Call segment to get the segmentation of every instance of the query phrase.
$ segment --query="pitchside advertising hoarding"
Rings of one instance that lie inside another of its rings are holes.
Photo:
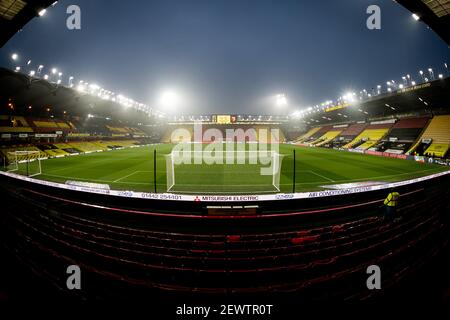
[[[153,200],[201,202],[245,202],[268,201],[279,201],[297,199],[317,198],[359,193],[378,190],[389,189],[416,183],[432,179],[450,174],[450,171],[443,172],[409,180],[399,182],[382,184],[368,185],[363,184],[359,185],[353,185],[349,188],[337,189],[309,192],[282,194],[284,193],[265,195],[191,195],[165,193],[153,193],[129,191],[111,190],[104,188],[93,188],[87,185],[65,184],[51,182],[23,176],[9,172],[0,172],[0,174],[6,176],[39,185],[64,189],[68,190],[84,192],[130,198],[149,199]]]

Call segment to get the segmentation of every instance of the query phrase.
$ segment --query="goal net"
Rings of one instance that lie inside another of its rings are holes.
[[[272,193],[280,192],[280,184],[281,168],[283,156],[274,151],[215,151],[211,152],[199,151],[173,151],[166,156],[166,162],[167,192],[197,193],[214,194],[235,194]]]
[[[8,152],[8,165],[7,170],[9,172],[13,172],[30,177],[33,177],[41,174],[42,172],[40,153],[41,152],[33,150],[31,151],[20,151]]]

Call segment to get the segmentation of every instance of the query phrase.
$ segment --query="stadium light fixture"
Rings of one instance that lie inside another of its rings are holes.
[[[443,79],[443,74],[439,74],[438,77],[439,79]]]
[[[50,75],[46,74],[44,76],[44,80],[48,80],[49,76]]]
[[[37,70],[37,74],[40,75],[44,67],[43,65],[39,65],[38,69]]]
[[[52,74],[55,74],[59,71],[55,68],[51,68],[53,69],[51,70]]]
[[[64,74],[61,72],[59,72],[58,75],[60,77]]]
[[[44,16],[46,14],[47,10],[45,9],[43,9],[39,11],[38,14],[40,17]]]
[[[19,57],[17,53],[13,53],[11,56],[11,59],[14,61],[18,60]]]
[[[33,70],[30,71],[30,76],[33,77],[35,76],[36,72]]]
[[[18,65],[15,69],[16,72],[19,72],[21,69],[20,65],[19,67]]]
[[[415,83],[417,82],[413,81],[411,82],[412,86],[415,86],[417,84]]]
[[[277,94],[276,97],[276,101],[275,99],[276,106],[281,107],[283,107],[287,105],[287,99],[285,95],[286,94]]]
[[[28,60],[27,65],[29,66],[30,65],[32,61],[30,60]]]
[[[178,106],[180,102],[180,98],[177,93],[172,90],[165,90],[161,95],[160,100],[161,107],[174,108]]]
[[[415,19],[413,20],[419,21],[420,20],[420,16],[418,14],[414,13],[413,12],[412,17]]]

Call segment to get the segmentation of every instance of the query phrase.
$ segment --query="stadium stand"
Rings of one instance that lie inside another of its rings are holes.
[[[405,153],[411,146],[417,140],[421,133],[427,125],[430,119],[429,117],[414,117],[412,118],[408,118],[400,119],[392,128],[389,133],[380,143],[376,145],[375,149],[378,151],[401,154]]]
[[[98,296],[130,301],[153,295],[178,295],[189,294],[197,297],[223,297],[224,292],[243,295],[292,293],[301,301],[337,301],[370,298],[378,290],[368,290],[361,282],[361,274],[365,275],[367,266],[377,263],[384,265],[383,282],[385,290],[398,285],[404,277],[410,276],[445,247],[445,239],[448,228],[442,223],[448,204],[443,195],[450,189],[442,187],[442,180],[440,184],[431,185],[426,194],[420,186],[401,191],[403,200],[398,212],[401,221],[387,226],[376,213],[378,204],[370,202],[382,197],[381,193],[371,195],[364,205],[339,211],[340,220],[332,217],[337,208],[330,207],[321,214],[311,214],[306,207],[303,213],[292,217],[280,214],[275,219],[258,220],[258,231],[249,232],[242,219],[232,219],[232,227],[225,227],[227,219],[187,219],[177,215],[156,218],[151,214],[139,215],[137,209],[124,215],[122,209],[112,209],[114,198],[107,202],[109,206],[90,206],[82,205],[93,201],[92,197],[79,199],[67,194],[55,194],[51,189],[44,187],[37,191],[25,190],[19,184],[13,189],[1,185],[2,193],[9,197],[3,202],[7,210],[0,218],[8,221],[9,228],[1,231],[0,236],[8,255],[18,256],[23,264],[32,266],[37,276],[52,284],[64,283],[64,274],[57,271],[75,261],[81,266],[85,277],[89,278],[89,285],[79,293],[86,299]],[[340,206],[346,206],[342,199]],[[431,208],[428,201],[433,201]]]
[[[317,146],[321,146],[336,138],[342,131],[343,130],[338,130],[332,129],[334,130],[326,132],[323,136],[313,142],[311,142],[311,145]]]
[[[29,133],[33,132],[33,130],[29,125],[25,118],[20,116],[14,116],[0,115],[0,132],[5,133]]]
[[[417,154],[421,154],[428,155],[436,157],[444,157],[449,149],[450,143],[450,115],[438,115],[433,118],[430,122],[428,126],[421,136],[419,140],[411,149],[408,153],[414,152]]]
[[[317,130],[313,131],[311,135],[308,135],[304,137],[304,138],[300,140],[301,142],[299,143],[307,145],[309,144],[313,144],[317,141],[329,131],[333,129],[333,126],[331,125],[326,125],[328,126],[317,127]]]
[[[44,158],[48,157],[48,154],[40,149],[33,145],[22,145],[18,146],[14,146],[0,147],[0,151],[1,157],[7,161],[8,162],[15,161],[15,156],[11,154],[17,151],[37,151],[40,152],[35,154],[29,155],[22,155],[18,156],[18,160],[20,161],[27,160],[31,159]]]
[[[393,125],[392,121],[387,123],[373,123],[368,126],[357,136],[349,143],[344,146],[344,148],[350,149],[350,148],[362,150],[366,150],[372,147],[386,135]]]
[[[307,132],[295,140],[293,142],[298,144],[303,142],[311,137],[317,133],[321,128],[322,127],[313,127]]]
[[[341,147],[349,143],[366,128],[367,124],[363,123],[357,123],[355,124],[351,124],[336,138],[332,141],[333,148],[334,147]]]

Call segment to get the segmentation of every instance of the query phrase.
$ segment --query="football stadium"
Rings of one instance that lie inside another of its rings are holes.
[[[207,316],[209,311],[223,314],[273,317],[311,304],[408,301],[446,304],[450,302],[449,252],[450,118],[450,74],[446,61],[395,75],[382,66],[391,64],[381,59],[376,67],[388,80],[367,74],[370,89],[362,89],[363,79],[352,79],[353,86],[334,99],[312,105],[295,102],[295,93],[277,93],[263,99],[269,107],[260,113],[248,111],[244,108],[200,108],[200,112],[173,108],[184,100],[176,91],[164,91],[157,102],[146,104],[48,65],[43,52],[63,63],[58,53],[36,48],[36,57],[9,49],[32,40],[24,49],[36,46],[32,30],[41,28],[39,19],[57,20],[57,12],[67,17],[65,1],[0,0],[0,63],[0,138],[2,210],[0,216],[0,302],[51,300],[76,303],[98,301],[150,302],[168,317],[180,315]],[[402,13],[397,17],[424,31],[410,31],[412,39],[418,32],[429,32],[448,58],[450,1],[391,1],[380,9]],[[101,77],[103,61],[93,61],[93,73]],[[134,70],[120,75],[122,84],[132,81]],[[104,51],[99,42],[98,47],[105,60],[116,53]],[[86,4],[81,0],[72,15]],[[333,95],[319,90],[320,97]],[[104,76],[104,82],[119,81]],[[242,87],[247,79],[242,70]]]

